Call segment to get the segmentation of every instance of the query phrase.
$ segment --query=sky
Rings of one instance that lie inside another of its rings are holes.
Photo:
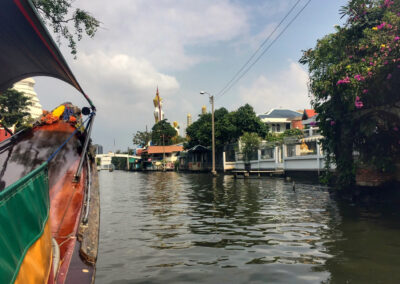
[[[77,60],[73,59],[65,41],[60,48],[76,77],[98,109],[93,134],[93,142],[103,146],[105,152],[133,148],[132,138],[135,132],[154,126],[153,103],[157,87],[163,100],[163,110],[169,122],[178,121],[182,137],[186,126],[186,117],[189,112],[195,122],[204,104],[210,110],[208,97],[199,95],[202,90],[216,96],[269,35],[297,0],[113,0],[77,0],[73,2],[74,7],[87,10],[101,22],[101,26],[93,39],[85,37],[79,42]],[[285,108],[296,110],[310,108],[310,100],[307,86],[308,78],[307,67],[298,63],[303,51],[314,47],[318,39],[334,31],[334,25],[343,23],[339,13],[340,7],[346,4],[346,0],[312,0],[302,13],[241,80],[236,83],[228,92],[215,98],[215,108],[226,107],[230,112],[247,103],[253,107],[258,115],[274,108]],[[66,83],[52,78],[36,77],[35,89],[44,109],[51,110],[61,103],[69,101],[81,107],[88,105],[77,91]],[[296,9],[286,23],[306,4],[307,0],[301,0]]]

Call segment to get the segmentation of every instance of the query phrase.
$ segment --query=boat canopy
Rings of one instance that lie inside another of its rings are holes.
[[[85,93],[76,79],[58,48],[40,18],[31,1],[32,0],[0,0],[0,92],[4,91],[18,81],[28,77],[37,76],[48,76],[60,79],[74,86],[77,90],[83,94],[93,109],[95,108],[89,97]]]

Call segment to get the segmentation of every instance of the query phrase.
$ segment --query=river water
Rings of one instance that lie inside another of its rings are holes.
[[[97,266],[96,283],[400,283],[400,205],[395,202],[362,206],[337,200],[322,186],[297,182],[295,192],[292,188],[292,184],[276,178],[235,179],[231,176],[220,176],[213,178],[206,174],[188,174],[172,172],[137,173],[117,171],[111,172],[99,172],[101,199],[101,222],[99,255]]]

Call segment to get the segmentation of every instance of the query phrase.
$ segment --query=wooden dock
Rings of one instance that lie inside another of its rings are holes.
[[[278,169],[274,170],[252,170],[248,171],[244,170],[234,170],[230,172],[235,176],[236,179],[239,176],[249,177],[251,175],[255,175],[259,176],[264,175],[276,176],[280,176],[285,174],[285,171],[282,169]]]

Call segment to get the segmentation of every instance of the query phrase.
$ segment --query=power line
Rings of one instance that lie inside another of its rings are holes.
[[[300,2],[302,0],[298,0],[287,13],[282,19],[279,23],[275,28],[262,43],[258,48],[251,56],[247,61],[237,72],[227,84],[218,92],[216,96],[217,96],[224,92],[224,91],[236,78],[251,61],[255,56],[262,48],[268,41],[286,19]]]
[[[216,98],[216,100],[220,98],[225,94],[252,68],[261,58],[270,48],[281,36],[288,28],[298,17],[309,4],[312,0],[308,0],[308,1],[299,11],[294,17],[285,27],[278,35],[267,47],[255,60],[238,78],[231,83],[229,87],[225,89],[222,93],[219,93],[219,97]]]

